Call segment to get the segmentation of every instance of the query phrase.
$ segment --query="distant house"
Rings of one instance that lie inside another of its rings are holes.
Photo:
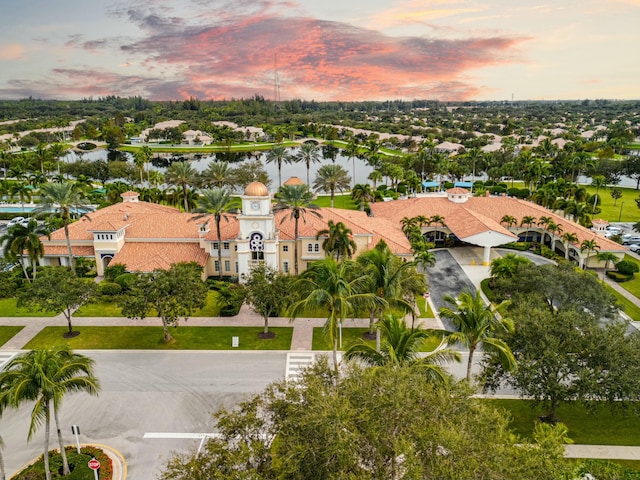
[[[212,137],[206,133],[199,130],[188,130],[183,133],[183,143],[191,145],[210,145],[213,141]]]

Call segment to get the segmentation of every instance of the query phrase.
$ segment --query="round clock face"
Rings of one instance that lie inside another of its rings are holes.
[[[251,209],[254,210],[259,210],[260,206],[259,202],[255,201],[251,203]]]

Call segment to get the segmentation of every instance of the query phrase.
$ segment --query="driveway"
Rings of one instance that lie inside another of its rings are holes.
[[[448,250],[435,250],[436,262],[434,266],[427,269],[430,297],[436,310],[443,306],[450,306],[444,300],[444,296],[448,294],[456,297],[465,290],[475,294],[476,289],[467,275]],[[446,330],[455,330],[452,323],[446,319],[441,319]]]

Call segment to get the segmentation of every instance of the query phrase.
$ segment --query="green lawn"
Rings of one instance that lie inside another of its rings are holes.
[[[291,345],[292,327],[274,327],[269,330],[277,334],[275,338],[265,340],[258,338],[258,334],[262,332],[263,327],[196,327],[180,326],[176,328],[171,328],[170,332],[176,341],[168,344],[163,342],[163,334],[162,327],[129,326],[125,327],[100,327],[81,326],[73,328],[81,334],[68,340],[62,337],[68,327],[46,327],[23,348],[32,349],[51,347],[57,345],[66,345],[75,350],[92,349],[130,349],[153,350],[231,350],[232,336],[239,336],[239,350],[289,350]]]
[[[620,309],[626,313],[631,319],[635,320],[640,321],[640,308],[633,303],[608,285],[604,284],[605,288],[617,298]],[[623,283],[619,285],[624,285]]]
[[[115,301],[102,301],[98,302],[85,304],[74,313],[73,317],[123,317],[121,310],[117,305]],[[215,317],[219,316],[220,308],[217,304],[217,292],[209,291],[207,295],[206,303],[204,308],[195,311],[191,316],[196,317]],[[156,316],[156,312],[150,312],[149,316]]]
[[[614,201],[610,194],[611,188],[607,187],[599,188],[599,194],[601,198],[601,213],[595,215],[595,218],[601,218],[613,222],[635,222],[640,221],[640,210],[636,207],[635,199],[639,197],[640,191],[632,188],[621,188],[623,196],[614,205]],[[585,186],[589,194],[595,194],[596,188],[589,186]]]
[[[420,313],[419,318],[435,318],[434,314],[429,303],[428,303],[424,297],[420,296],[416,296],[416,300],[418,308]]]
[[[357,340],[362,338],[362,334],[368,332],[368,328],[342,327],[342,347],[338,350],[345,350],[353,343]],[[333,347],[330,343],[325,333],[325,329],[322,327],[315,327],[313,330],[312,350],[333,350]],[[439,345],[441,338],[437,337],[433,337],[426,341],[421,351],[425,352],[432,351]],[[372,345],[375,345],[375,340],[365,340]]]
[[[315,327],[313,330],[312,350],[330,351],[333,350],[333,345],[329,342],[328,338],[325,334],[325,329],[322,327]],[[354,343],[357,339],[362,338],[362,334],[368,331],[368,328],[342,327],[342,348],[337,348],[340,350],[345,350],[350,344]],[[375,340],[371,340],[370,343],[375,346]]]
[[[0,346],[3,345],[25,327],[23,326],[2,326],[0,329]]]
[[[560,404],[556,415],[569,427],[569,436],[578,444],[587,444],[640,446],[640,417],[631,413],[626,416],[621,413],[612,414],[606,404],[597,407],[594,413],[588,413],[584,407],[577,403]],[[526,437],[530,437],[538,416],[544,413],[541,409],[532,410],[533,402],[524,400],[502,400],[487,399],[486,401],[508,411],[512,417],[511,426],[516,433]]]
[[[640,298],[640,274],[636,274],[633,279],[619,284],[621,286],[638,298]],[[640,263],[634,258],[627,254],[626,253],[624,260],[630,261],[636,264],[640,267]]]
[[[357,210],[358,208],[355,202],[351,199],[351,195],[336,195],[334,198],[334,207],[336,208],[352,210]],[[321,207],[330,207],[331,200],[329,195],[324,196],[319,196],[312,202]]]
[[[0,317],[52,317],[57,315],[54,313],[38,311],[31,311],[25,308],[18,308],[16,305],[17,300],[14,298],[8,298],[4,299],[0,299]]]

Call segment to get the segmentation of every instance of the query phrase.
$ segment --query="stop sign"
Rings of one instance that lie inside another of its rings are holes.
[[[93,458],[88,463],[88,467],[93,470],[98,470],[100,467],[100,463],[97,459]]]

